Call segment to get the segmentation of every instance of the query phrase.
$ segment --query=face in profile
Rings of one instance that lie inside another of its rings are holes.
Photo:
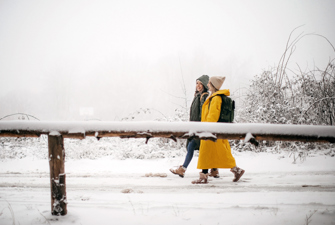
[[[202,92],[204,89],[204,87],[202,83],[201,82],[197,80],[196,83],[196,89],[198,92]]]

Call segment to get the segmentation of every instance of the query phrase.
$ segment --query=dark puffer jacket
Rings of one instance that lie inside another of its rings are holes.
[[[195,95],[190,108],[190,121],[201,121],[201,116],[202,106],[207,98],[208,97],[208,93],[206,92],[201,93],[199,92],[195,94]],[[209,76],[207,75],[203,75],[196,80],[200,81],[203,84],[206,89],[208,89],[207,84],[209,80]],[[200,146],[200,140],[196,140],[197,145],[196,149],[198,150]],[[190,140],[188,140],[187,143],[186,147],[187,147]]]

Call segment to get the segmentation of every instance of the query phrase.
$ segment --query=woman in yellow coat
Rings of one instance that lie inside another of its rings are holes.
[[[208,169],[213,168],[229,168],[234,175],[234,182],[238,181],[245,172],[243,169],[237,167],[234,157],[232,155],[230,145],[227,139],[219,139],[215,142],[208,140],[201,140],[198,162],[197,168],[203,170],[200,173],[200,178],[197,180],[191,182],[195,184],[202,183],[207,183],[208,175]],[[230,95],[229,89],[219,90],[221,87],[226,77],[218,77],[214,76],[209,79],[208,87],[211,94],[206,100],[203,105],[202,109],[201,122],[217,122],[219,119],[221,108],[222,99],[220,95],[221,94],[228,96]]]

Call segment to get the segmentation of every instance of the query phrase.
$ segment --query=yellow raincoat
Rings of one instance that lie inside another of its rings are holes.
[[[208,140],[201,140],[199,155],[197,169],[223,168],[232,168],[236,166],[235,160],[231,153],[231,149],[228,140],[224,139],[219,139],[215,142]],[[202,109],[201,122],[217,122],[219,119],[222,101],[221,96],[218,96],[218,94],[224,94],[229,97],[230,93],[228,89],[223,89],[225,90],[220,90],[216,92],[207,99],[204,103]],[[226,124],[222,123],[222,127]],[[210,108],[208,107],[210,103]],[[210,102],[211,98],[211,104]]]

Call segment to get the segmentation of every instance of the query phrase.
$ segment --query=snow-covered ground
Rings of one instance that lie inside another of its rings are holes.
[[[27,156],[20,159],[16,158],[2,160],[0,164],[0,224],[156,224],[314,224],[335,224],[335,158],[318,153],[310,154],[304,162],[298,161],[293,165],[293,158],[284,152],[280,154],[244,152],[233,152],[239,166],[247,171],[240,181],[236,183],[231,182],[233,177],[229,170],[220,170],[220,179],[211,178],[208,184],[197,185],[191,184],[192,180],[197,179],[199,170],[196,169],[197,156],[195,156],[188,169],[184,178],[171,174],[168,168],[182,164],[184,156],[164,158],[127,159],[123,160],[105,156],[94,159],[68,159],[65,165],[67,180],[68,215],[64,216],[51,216],[51,203],[49,173],[49,165],[47,159]]]

